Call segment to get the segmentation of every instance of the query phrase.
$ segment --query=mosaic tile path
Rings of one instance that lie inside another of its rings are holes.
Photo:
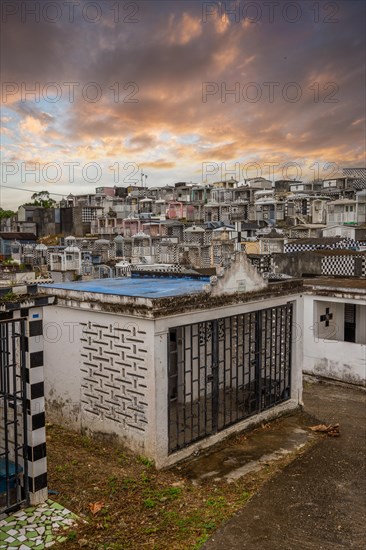
[[[0,521],[0,549],[6,549],[17,548],[21,550],[42,550],[51,546],[57,541],[62,542],[66,540],[65,528],[69,528],[75,523],[77,516],[59,504],[48,499],[46,502],[36,507],[31,507],[20,510],[7,518]]]

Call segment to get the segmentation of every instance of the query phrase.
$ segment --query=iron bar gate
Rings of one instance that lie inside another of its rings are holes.
[[[26,400],[26,375],[25,352],[25,320],[21,319],[0,321],[0,413],[1,417],[0,446],[0,513],[9,512],[27,500],[27,468],[26,451],[27,447]]]
[[[228,317],[172,328],[169,333],[168,367],[169,389],[168,401],[169,453],[174,452],[198,440],[220,431],[237,422],[274,406],[290,398],[291,372],[292,322],[293,305],[289,303],[280,306]]]

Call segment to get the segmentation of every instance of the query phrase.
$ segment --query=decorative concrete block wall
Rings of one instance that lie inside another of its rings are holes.
[[[47,416],[52,421],[67,425],[71,428],[84,433],[96,434],[107,440],[117,438],[138,453],[151,453],[154,445],[153,421],[155,402],[155,393],[153,369],[154,340],[153,321],[129,316],[91,310],[89,303],[85,303],[79,308],[53,306],[47,309],[44,322],[45,338],[45,359],[47,366],[45,384],[46,388]]]
[[[272,255],[270,254],[248,254],[248,258],[250,261],[252,265],[256,267],[259,273],[264,274],[262,273],[267,273],[272,271]]]
[[[146,378],[147,366],[145,359],[147,354],[145,341],[146,331],[141,330],[134,322],[121,327],[113,323],[96,324],[90,321],[79,324],[82,331],[81,346],[81,401],[85,412],[100,418],[106,418],[120,425],[121,429],[130,429],[145,432],[147,421],[147,382]]]
[[[328,256],[322,258],[321,266],[322,270],[322,275],[326,275],[360,277],[366,277],[366,256],[355,255],[349,254],[350,255]]]
[[[322,275],[346,276],[366,278],[366,255],[356,254],[344,254],[337,256],[327,256],[323,258],[321,263]]]
[[[294,252],[303,252],[317,250],[332,250],[347,249],[351,249],[355,250],[359,248],[360,244],[359,242],[349,238],[345,238],[333,244],[312,243],[308,242],[307,243],[295,242],[285,244],[284,247],[285,252],[291,253]]]

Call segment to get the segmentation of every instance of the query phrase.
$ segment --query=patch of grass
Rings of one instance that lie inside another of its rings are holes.
[[[241,494],[241,498],[242,502],[246,502],[250,497],[251,496],[250,492],[246,491],[243,491],[242,496]]]
[[[160,529],[157,527],[150,527],[146,528],[144,532],[148,535],[151,535],[159,532]]]
[[[117,483],[118,479],[116,475],[112,475],[108,477],[107,482],[110,493],[113,494],[116,492],[117,492]]]
[[[206,533],[205,533],[199,537],[196,543],[193,547],[193,550],[197,550],[201,548],[207,541],[208,540],[210,535]]]
[[[128,460],[128,458],[125,453],[121,452],[118,455],[118,461],[121,465],[126,463]]]
[[[141,481],[144,483],[149,483],[151,482],[151,478],[146,474],[146,471],[143,471],[141,474]]]
[[[184,529],[191,527],[199,528],[201,525],[203,520],[202,519],[201,513],[199,511],[195,511],[189,515],[185,517],[183,513],[177,520],[176,523],[179,528]]]
[[[178,487],[170,487],[162,491],[163,495],[173,499],[178,498],[180,497],[182,493],[182,489]]]
[[[15,301],[18,299],[19,301],[19,295],[16,294],[11,291],[10,291],[0,297],[1,301]]]
[[[146,498],[144,504],[146,507],[146,502],[149,501],[154,502],[155,505],[159,503],[167,505],[174,501],[180,497],[182,493],[182,489],[175,487],[169,487],[162,489],[149,486],[145,487],[143,493]]]
[[[135,487],[138,483],[138,481],[136,479],[132,478],[124,478],[122,482],[122,486],[123,486],[126,488]]]
[[[88,436],[84,435],[82,437],[81,435],[80,441],[84,447],[89,448],[91,448],[93,445],[93,441]]]
[[[149,468],[152,468],[154,465],[154,461],[142,455],[141,455],[137,457],[138,462],[139,462]]]
[[[144,500],[143,503],[146,509],[147,508],[155,508],[157,504],[152,498],[148,498]]]
[[[67,533],[67,540],[70,541],[75,541],[77,538],[77,532],[73,530]]]
[[[211,506],[214,508],[222,508],[226,506],[227,506],[227,502],[225,498],[221,496],[217,496],[219,497],[215,497],[208,499],[206,504],[209,506]]]

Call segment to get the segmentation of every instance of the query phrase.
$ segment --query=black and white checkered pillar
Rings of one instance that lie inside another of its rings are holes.
[[[24,372],[25,380],[25,406],[23,415],[19,415],[18,424],[19,433],[23,433],[23,427],[26,427],[27,437],[23,439],[24,443],[24,459],[27,463],[22,465],[22,470],[28,474],[24,479],[24,485],[28,490],[30,504],[34,505],[46,500],[48,496],[47,485],[47,470],[46,447],[44,382],[43,349],[43,307],[54,303],[54,297],[39,296],[35,285],[21,287],[5,288],[0,290],[0,294],[6,294],[9,290],[14,294],[19,294],[18,303],[10,302],[3,302],[0,307],[0,321],[24,319],[25,333],[21,338],[24,343],[24,348],[19,348],[17,352],[20,366],[21,353],[25,356]],[[26,422],[23,422],[24,414]]]
[[[42,319],[43,311],[43,307],[36,307],[29,310],[26,333],[27,339],[26,368],[26,393],[27,405],[26,409],[27,419],[28,473],[28,485],[31,505],[37,504],[47,499],[47,469],[46,446],[45,415],[44,378],[43,353],[43,323]]]

